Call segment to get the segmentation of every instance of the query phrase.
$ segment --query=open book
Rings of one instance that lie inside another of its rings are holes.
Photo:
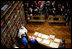
[[[53,48],[58,48],[59,46],[59,44],[57,43],[51,42],[49,46]]]
[[[60,41],[61,43],[61,40],[56,38],[55,39],[54,41],[59,43]]]
[[[40,42],[43,40],[40,38],[36,38],[37,41]]]
[[[39,33],[40,32],[35,32],[34,34],[36,37]]]
[[[48,39],[50,37],[47,35],[42,34],[41,38]]]
[[[52,39],[55,39],[55,35],[50,35],[51,40]]]
[[[39,32],[38,37],[41,37],[43,35],[40,33]]]
[[[44,39],[42,42],[44,44],[50,45],[48,44],[50,44],[50,40],[48,40]]]

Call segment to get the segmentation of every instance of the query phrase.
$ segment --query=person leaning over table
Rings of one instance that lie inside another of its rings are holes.
[[[27,31],[28,32],[26,28],[23,26],[21,26],[21,28],[19,30],[18,36],[22,42],[22,44],[26,47],[24,48],[28,48],[28,44],[30,43],[30,45],[33,49],[33,45],[35,48],[36,46],[34,46],[34,42],[35,43],[37,43],[33,40],[30,40],[27,35]]]
[[[28,46],[28,39],[27,32],[28,32],[26,28],[22,25],[21,24],[21,28],[19,30],[18,36],[22,42],[22,44],[26,47],[24,48],[28,48],[27,44]]]

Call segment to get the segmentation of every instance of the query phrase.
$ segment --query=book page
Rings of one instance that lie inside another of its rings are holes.
[[[58,48],[59,46],[59,44],[57,43],[51,42],[49,46],[53,48]]]
[[[50,44],[50,40],[46,40],[46,39],[41,42],[44,44],[50,45],[48,44]]]
[[[34,34],[36,37],[39,33],[40,32],[35,32]]]
[[[56,38],[55,39],[54,41],[59,43],[60,41],[61,43],[61,40]]]
[[[52,39],[55,39],[55,35],[50,35],[51,40]]]
[[[47,35],[42,34],[42,37],[40,38],[48,39],[50,37]]]
[[[38,37],[41,37],[43,35],[40,33],[39,32]]]
[[[40,42],[43,40],[40,38],[36,38],[37,41]]]

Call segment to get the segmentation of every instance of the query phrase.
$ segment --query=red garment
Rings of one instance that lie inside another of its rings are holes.
[[[36,1],[33,2],[36,3]]]
[[[17,11],[18,7],[17,5],[15,9],[16,9]]]
[[[42,3],[42,1],[39,1],[38,4],[40,7]]]
[[[2,19],[1,21],[1,25],[3,23]]]

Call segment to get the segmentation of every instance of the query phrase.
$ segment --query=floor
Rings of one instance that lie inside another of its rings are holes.
[[[41,23],[30,23],[26,25],[26,27],[28,31],[28,36],[32,36],[35,32],[38,32],[49,35],[51,35],[51,34],[56,36],[54,37],[61,39],[65,39],[65,44],[66,48],[71,48],[71,33],[68,26],[60,25],[62,26],[58,25],[53,25],[49,24],[47,20],[45,21],[47,22]]]

